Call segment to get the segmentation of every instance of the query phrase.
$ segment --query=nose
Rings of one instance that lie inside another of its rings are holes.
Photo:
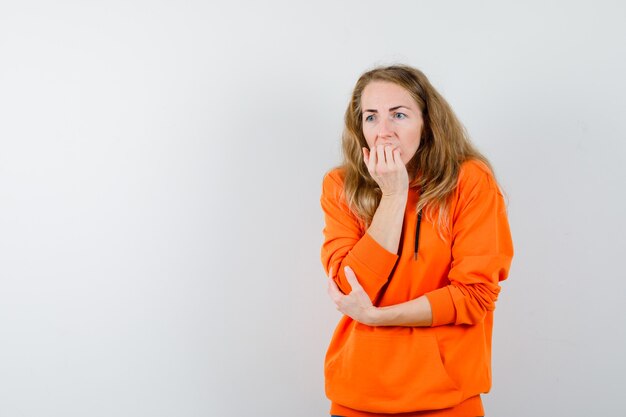
[[[381,118],[381,120],[379,123],[379,129],[378,134],[379,138],[388,138],[392,136],[393,134],[393,129],[392,122],[387,118]]]

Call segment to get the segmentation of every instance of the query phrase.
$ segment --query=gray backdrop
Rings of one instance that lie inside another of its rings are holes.
[[[0,417],[81,416],[324,416],[330,406],[323,393],[323,357],[339,314],[328,298],[319,255],[324,221],[319,203],[323,173],[340,161],[342,116],[355,80],[363,71],[377,64],[406,63],[421,68],[451,104],[481,150],[489,157],[509,198],[510,219],[516,254],[497,306],[493,350],[494,388],[484,399],[488,416],[622,415],[626,364],[625,271],[620,267],[626,250],[624,212],[626,82],[624,3],[619,1],[395,1],[235,2],[127,1],[1,1],[0,11]]]

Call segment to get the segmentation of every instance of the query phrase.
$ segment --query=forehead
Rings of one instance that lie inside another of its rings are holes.
[[[385,81],[371,81],[364,89],[361,98],[361,103],[363,108],[374,108],[378,106],[393,106],[404,105],[411,108],[415,107],[415,101],[407,90],[400,86],[394,83]]]

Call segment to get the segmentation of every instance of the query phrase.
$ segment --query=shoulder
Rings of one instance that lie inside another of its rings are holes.
[[[498,187],[493,173],[487,165],[481,161],[476,159],[472,159],[463,162],[460,167],[457,184],[457,193],[464,194],[468,192],[487,190],[491,189],[498,190]]]
[[[333,190],[343,190],[344,185],[345,171],[342,167],[336,167],[325,173],[323,179],[322,183],[323,191],[326,192]]]
[[[494,198],[503,198],[503,195],[492,171],[486,164],[479,160],[473,159],[462,162],[458,177],[457,186],[454,193],[455,206],[454,210],[461,210],[472,202],[479,205],[486,204]]]

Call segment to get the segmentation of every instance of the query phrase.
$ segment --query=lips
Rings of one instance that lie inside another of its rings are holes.
[[[375,145],[379,146],[377,145],[387,146],[398,147],[401,145],[394,143],[384,142],[380,142]]]

